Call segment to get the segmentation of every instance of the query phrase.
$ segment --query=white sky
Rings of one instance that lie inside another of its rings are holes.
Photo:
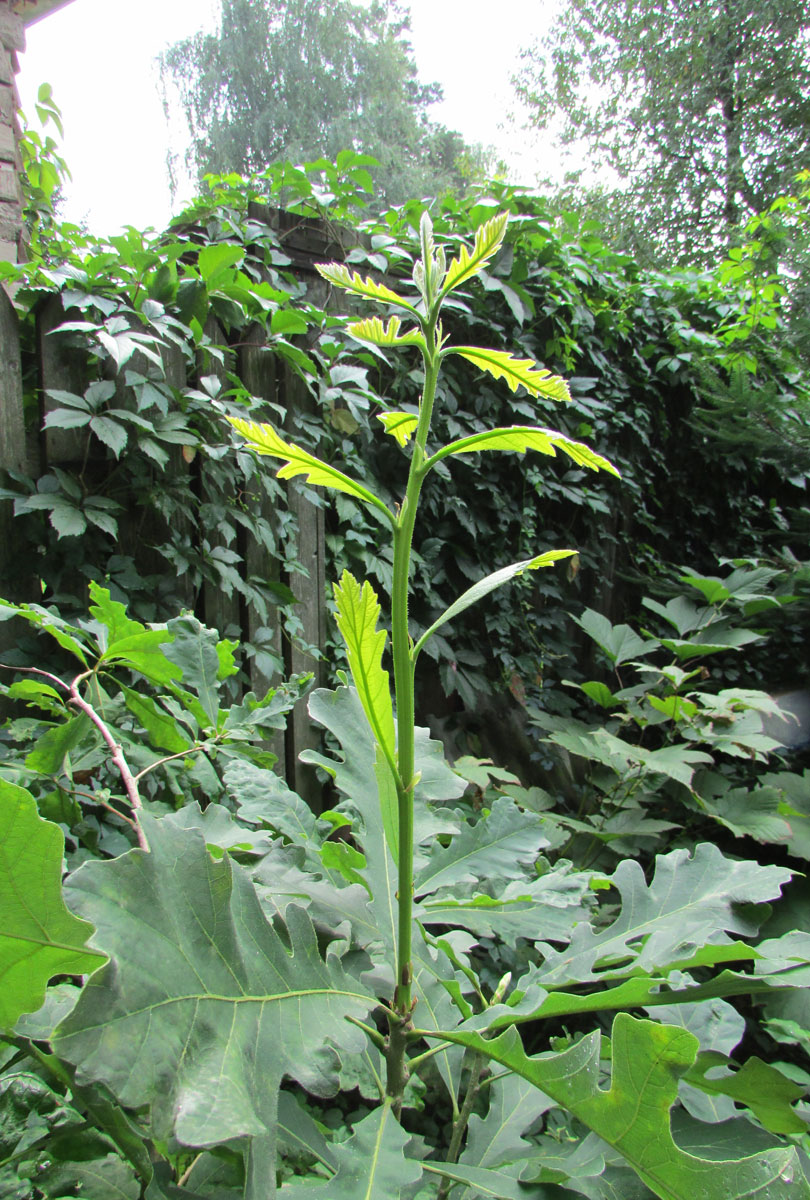
[[[77,0],[29,28],[18,81],[23,110],[34,123],[36,91],[42,82],[50,83],[64,119],[65,137],[61,149],[74,178],[67,188],[63,216],[72,221],[87,220],[90,230],[103,236],[125,225],[164,227],[172,211],[166,166],[168,132],[159,95],[155,56],[167,45],[204,27],[215,28],[219,0]],[[499,127],[513,101],[509,77],[517,68],[519,51],[541,32],[557,0],[440,0],[411,0],[413,48],[422,81],[440,81],[446,100],[431,110],[431,116],[463,134],[468,141],[495,145],[526,179],[531,177],[513,139],[510,153],[507,135]]]

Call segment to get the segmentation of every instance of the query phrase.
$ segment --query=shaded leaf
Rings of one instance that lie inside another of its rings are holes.
[[[605,617],[594,610],[585,609],[581,616],[573,618],[580,626],[604,651],[614,665],[619,666],[622,662],[648,654],[660,644],[653,639],[645,641],[628,625],[614,625]]]
[[[326,1182],[314,1184],[289,1184],[282,1187],[279,1193],[280,1200],[388,1200],[401,1194],[403,1188],[418,1181],[422,1174],[420,1163],[405,1157],[405,1147],[410,1139],[391,1113],[391,1102],[387,1102],[357,1123],[349,1139],[332,1147],[338,1170],[333,1178]]]
[[[704,943],[729,944],[728,932],[749,936],[756,932],[757,920],[749,907],[775,898],[792,875],[786,869],[726,858],[715,846],[704,842],[696,847],[693,856],[684,848],[656,857],[655,876],[648,887],[640,864],[632,860],[621,862],[611,879],[620,894],[622,907],[618,918],[606,929],[597,930],[585,921],[575,928],[570,946],[562,953],[549,948],[544,961],[534,979],[544,987],[559,987],[569,983],[619,978],[642,970],[650,972],[671,963],[689,959]]]
[[[255,1138],[249,1170],[266,1169],[272,1180],[277,1097],[282,1078],[291,1077],[316,1096],[335,1092],[341,1051],[357,1053],[364,1040],[344,1016],[364,1017],[377,1000],[345,972],[336,952],[322,959],[313,925],[303,910],[290,904],[286,912],[287,940],[265,919],[249,876],[227,857],[213,861],[198,830],[182,828],[170,819],[143,818],[151,852],[133,851],[115,860],[86,862],[69,880],[66,893],[73,907],[96,921],[95,942],[110,954],[111,964],[91,978],[74,1010],[53,1035],[59,1057],[81,1064],[83,1077],[105,1083],[124,1106],[151,1105],[151,1121],[157,1137],[175,1136],[187,1145],[206,1147],[233,1138]]]
[[[558,561],[575,555],[577,551],[565,549],[549,551],[530,559],[511,564],[485,577],[462,594],[420,637],[413,650],[414,658],[430,637],[443,625],[494,590],[527,571],[549,566]]]
[[[510,797],[500,797],[495,800],[491,812],[472,825],[465,823],[448,847],[435,844],[428,860],[416,876],[414,883],[415,896],[423,895],[458,884],[474,883],[482,879],[508,880],[524,874],[524,867],[533,865],[541,848],[549,845],[543,831],[544,819],[520,809]]]

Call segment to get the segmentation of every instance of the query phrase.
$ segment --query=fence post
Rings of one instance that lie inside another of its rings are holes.
[[[255,397],[270,402],[277,401],[277,359],[267,348],[265,330],[255,323],[245,333],[238,357],[239,376],[245,388]],[[260,543],[248,537],[245,555],[245,568],[247,580],[282,581],[278,556],[271,557]],[[253,516],[268,523],[278,537],[278,521],[274,506],[266,494],[262,493],[251,503]],[[261,698],[268,689],[281,683],[281,672],[268,675],[261,671],[254,661],[250,670],[251,688]],[[242,633],[251,642],[259,630],[267,627],[267,619],[250,603],[247,607],[247,626]],[[270,738],[268,747],[278,760],[277,773],[286,774],[285,732],[280,730]],[[279,661],[283,663],[283,648],[280,622],[276,617],[270,648]],[[269,464],[263,464],[262,469],[269,470]]]
[[[26,472],[28,467],[23,412],[23,402],[18,321],[12,305],[4,289],[0,286],[0,468],[10,471]],[[0,575],[4,597],[8,599],[31,598],[11,595],[16,589],[11,582],[16,573],[13,568],[18,559],[12,505],[12,501],[0,501]]]
[[[288,581],[297,598],[296,615],[301,622],[300,641],[316,650],[316,655],[292,641],[289,648],[289,669],[291,673],[314,672],[314,687],[323,686],[325,675],[322,656],[326,642],[326,596],[324,514],[322,506],[314,503],[294,481],[288,485],[288,510],[295,518],[297,533],[297,559],[308,574],[298,575]],[[293,710],[288,728],[286,774],[288,784],[317,812],[322,808],[322,788],[312,767],[299,761],[302,750],[319,747],[321,735],[310,719],[306,699],[298,702]],[[285,434],[295,442],[297,421],[302,413],[315,411],[315,405],[302,380],[288,367],[284,368]]]

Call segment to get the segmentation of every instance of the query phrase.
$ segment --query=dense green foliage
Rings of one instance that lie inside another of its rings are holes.
[[[733,243],[740,225],[792,186],[793,175],[805,166],[810,145],[810,18],[801,0],[778,4],[725,0],[696,5],[687,0],[606,2],[602,0],[570,0],[561,7],[547,39],[526,52],[517,87],[538,127],[554,131],[561,123],[563,142],[576,142],[590,167],[607,169],[601,208],[619,244],[655,263],[712,264],[721,248]]]
[[[810,952],[802,895],[782,900],[792,869],[752,860],[743,837],[807,852],[806,778],[778,770],[750,793],[742,785],[776,749],[761,722],[775,707],[766,695],[713,678],[705,666],[751,650],[763,612],[788,610],[776,571],[758,568],[682,578],[691,596],[644,603],[661,627],[657,638],[586,609],[578,622],[611,664],[616,682],[584,681],[580,691],[611,714],[605,728],[535,713],[553,744],[587,765],[572,814],[558,796],[478,760],[446,765],[440,746],[412,722],[416,658],[453,621],[571,550],[524,557],[467,588],[415,641],[409,638],[407,585],[418,502],[430,475],[441,475],[446,503],[465,454],[498,451],[564,456],[580,469],[613,474],[606,458],[573,437],[546,427],[543,402],[568,406],[566,384],[518,352],[457,340],[438,318],[494,262],[508,224],[484,207],[472,244],[436,241],[427,215],[419,220],[419,255],[393,287],[336,262],[321,271],[334,284],[388,309],[389,320],[351,320],[355,342],[423,359],[417,405],[387,399],[375,436],[395,449],[385,491],[282,438],[271,425],[233,415],[231,423],[259,454],[282,460],[281,477],[301,476],[361,505],[393,531],[391,603],[396,713],[388,690],[386,639],[373,586],[344,572],[334,594],[354,685],[312,694],[309,711],[329,734],[328,749],[307,757],[333,780],[334,807],[318,818],[281,783],[260,740],[288,708],[295,689],[232,702],[237,647],[187,616],[147,626],[94,584],[90,617],[67,622],[54,606],[1,604],[0,619],[35,628],[58,648],[60,671],[23,670],[5,691],[33,713],[10,726],[16,748],[0,763],[0,1069],[0,1186],[8,1197],[120,1196],[135,1200],[315,1200],[557,1197],[808,1200],[808,1072],[781,1048],[810,1040],[806,1000]],[[441,377],[456,359],[525,397],[526,419],[495,430],[490,419],[446,439],[430,421],[454,396]],[[108,436],[126,408],[91,415],[62,401]],[[739,839],[723,851],[711,842],[718,828]],[[60,893],[64,834],[71,870]],[[252,416],[251,403],[237,394],[232,409]],[[213,270],[199,272],[216,303]]]
[[[797,572],[790,588],[803,587],[799,565],[806,557],[806,382],[788,345],[774,349],[782,320],[776,301],[764,313],[760,275],[738,259],[726,285],[705,274],[643,274],[631,259],[609,251],[593,228],[551,224],[536,196],[495,184],[489,197],[462,203],[450,196],[433,206],[435,236],[450,249],[498,206],[512,214],[505,245],[481,277],[483,288],[461,289],[444,322],[457,340],[520,351],[570,379],[572,403],[557,417],[570,437],[589,437],[623,472],[621,490],[588,478],[576,464],[541,472],[530,459],[524,472],[507,471],[492,455],[457,471],[458,502],[447,506],[443,479],[427,479],[423,494],[425,525],[416,540],[414,628],[422,631],[477,577],[478,555],[487,548],[496,567],[508,542],[520,557],[561,543],[578,546],[577,565],[518,583],[468,622],[451,649],[439,633],[428,649],[438,668],[418,698],[421,712],[447,715],[446,696],[457,696],[470,713],[494,686],[560,708],[559,679],[581,674],[565,611],[587,604],[614,620],[636,610],[642,590],[667,591],[671,563],[711,574],[722,557],[766,557]],[[410,205],[377,219],[360,219],[365,165],[347,152],[338,169],[278,167],[248,187],[233,177],[221,180],[162,237],[146,239],[135,232],[102,244],[74,230],[45,242],[42,259],[24,271],[17,298],[30,362],[36,355],[34,316],[48,294],[66,311],[61,331],[47,335],[71,354],[78,382],[73,393],[49,399],[48,429],[79,431],[76,465],[65,463],[38,479],[17,478],[4,494],[14,498],[23,567],[34,553],[48,596],[61,596],[69,611],[82,612],[84,578],[105,580],[142,620],[167,619],[182,605],[196,606],[207,584],[241,595],[260,612],[259,628],[272,629],[281,617],[295,637],[296,535],[288,520],[267,523],[259,504],[266,494],[283,514],[284,490],[243,457],[223,456],[227,415],[267,414],[240,379],[240,349],[251,329],[261,328],[280,367],[299,373],[315,401],[296,435],[309,450],[341,462],[386,495],[397,447],[381,446],[365,417],[376,405],[373,395],[395,390],[406,407],[417,402],[419,383],[408,363],[358,348],[339,320],[308,300],[272,229],[247,214],[249,198],[283,199],[294,212],[324,214],[343,225],[349,264],[397,275],[413,256],[417,209]],[[467,362],[447,363],[435,428],[447,440],[474,433],[486,422],[523,425],[536,409],[523,395],[474,378]],[[337,574],[346,566],[387,588],[392,560],[379,543],[377,526],[341,496],[327,515],[327,545]],[[801,684],[805,654],[801,615],[779,617],[782,639],[749,666],[752,680],[779,689]],[[244,536],[255,538],[283,567],[270,581],[245,566]],[[268,635],[258,634],[246,648],[272,668]],[[184,363],[189,383],[177,388],[166,346]],[[17,595],[24,581],[8,578],[2,586]],[[496,711],[481,728],[495,728],[505,715]],[[35,422],[41,397],[28,398]],[[727,397],[742,396],[731,416]],[[212,316],[222,329],[211,342]],[[351,530],[337,525],[351,511]]]
[[[392,0],[362,4],[347,0],[222,0],[218,32],[199,33],[173,46],[161,55],[162,82],[167,99],[178,96],[191,135],[187,161],[199,179],[208,172],[250,174],[282,161],[311,161],[322,155],[331,160],[347,148],[377,159],[366,165],[374,176],[374,195],[395,204],[411,195],[434,194],[449,186],[463,185],[466,174],[481,168],[480,152],[467,149],[461,136],[430,120],[429,108],[442,94],[437,84],[419,84],[410,44],[407,10]]]

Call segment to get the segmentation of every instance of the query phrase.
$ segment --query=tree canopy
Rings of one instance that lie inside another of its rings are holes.
[[[177,93],[192,137],[187,162],[200,177],[209,172],[251,174],[281,160],[333,159],[345,148],[371,155],[380,162],[374,185],[387,202],[464,183],[464,166],[472,161],[461,135],[429,120],[428,110],[442,95],[438,83],[420,84],[409,41],[408,12],[393,0],[376,0],[367,6],[344,0],[221,0],[220,26],[216,33],[199,33],[172,46],[161,56],[160,67],[165,97]]]
[[[527,51],[516,85],[537,126],[547,130],[559,124],[563,143],[583,142],[591,166],[611,168],[617,182],[603,207],[611,223],[622,231],[627,248],[650,257],[694,264],[714,256],[751,214],[765,209],[805,164],[810,146],[810,12],[803,0],[755,0],[609,0],[568,0],[546,39]]]

